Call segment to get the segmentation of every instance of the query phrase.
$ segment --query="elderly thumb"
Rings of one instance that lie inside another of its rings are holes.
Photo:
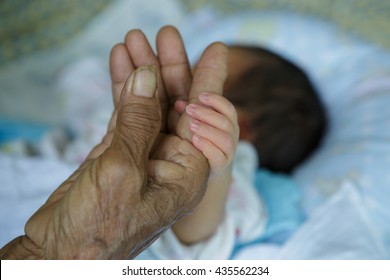
[[[126,159],[140,166],[146,164],[150,150],[160,130],[161,124],[161,110],[157,94],[157,80],[156,69],[152,66],[142,66],[135,70],[126,82],[121,94],[113,140],[110,148],[115,151],[117,157]]]

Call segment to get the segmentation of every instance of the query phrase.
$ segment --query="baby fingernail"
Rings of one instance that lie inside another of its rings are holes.
[[[200,122],[196,120],[192,120],[190,124],[190,126],[191,130],[197,132],[195,131],[199,131],[200,123]]]
[[[207,93],[202,93],[199,95],[199,99],[202,101],[207,101],[209,98],[209,94]]]
[[[196,106],[192,104],[188,105],[186,108],[186,112],[190,115],[194,115],[196,108]]]
[[[194,134],[192,138],[192,141],[196,143],[199,143],[200,141],[200,136],[196,134]]]

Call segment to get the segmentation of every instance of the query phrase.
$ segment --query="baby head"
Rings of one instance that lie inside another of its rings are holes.
[[[256,148],[259,158],[260,167],[276,172],[289,173],[302,162],[318,147],[327,127],[327,121],[325,111],[315,90],[305,73],[298,67],[282,57],[260,47],[242,46],[231,46],[229,50],[228,64],[229,72],[224,88],[224,96],[233,103],[237,110],[240,129],[240,139],[251,142]]]

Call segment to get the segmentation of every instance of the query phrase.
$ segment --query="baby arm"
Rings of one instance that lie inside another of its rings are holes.
[[[183,218],[173,226],[173,230],[180,241],[186,244],[192,244],[210,237],[215,231],[223,218],[225,203],[231,182],[232,172],[232,162],[235,152],[238,140],[239,130],[237,120],[237,114],[233,105],[224,97],[216,94],[204,93],[199,96],[199,100],[202,105],[198,104],[191,104],[185,107],[186,113],[191,117],[190,128],[193,134],[192,139],[193,145],[203,153],[208,159],[211,171],[205,196],[192,214]],[[178,107],[183,106],[179,104]]]

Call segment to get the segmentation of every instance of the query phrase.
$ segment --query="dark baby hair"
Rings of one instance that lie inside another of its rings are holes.
[[[232,89],[224,94],[235,106],[245,112],[249,118],[249,128],[253,137],[252,141],[258,153],[260,161],[260,167],[277,172],[290,173],[318,147],[325,133],[327,125],[326,113],[317,93],[305,73],[297,66],[285,59],[269,51],[259,47],[233,46],[242,50],[249,51],[259,57],[259,62],[242,76]]]

